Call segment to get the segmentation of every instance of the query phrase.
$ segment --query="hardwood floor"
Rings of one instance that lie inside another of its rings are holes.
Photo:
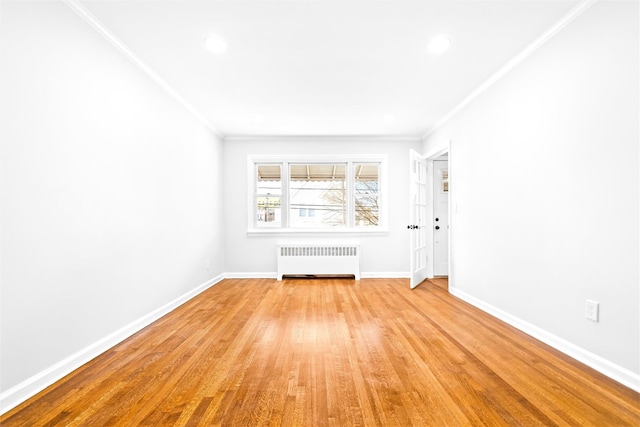
[[[364,279],[359,282],[341,279],[304,280],[236,279],[223,281],[1,417],[1,426],[188,426],[213,425],[236,426],[278,425],[285,426],[408,426],[415,425],[456,426],[477,425],[496,426],[640,426],[639,394],[630,390],[446,293],[446,279],[437,279],[410,290],[406,279]]]

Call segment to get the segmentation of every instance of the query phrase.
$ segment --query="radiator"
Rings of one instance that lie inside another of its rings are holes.
[[[283,275],[354,275],[356,280],[360,280],[360,245],[352,243],[307,243],[303,244],[297,243],[279,243],[277,247],[277,280],[282,280]]]

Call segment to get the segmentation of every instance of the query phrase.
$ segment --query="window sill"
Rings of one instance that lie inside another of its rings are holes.
[[[247,236],[385,236],[389,234],[388,228],[376,228],[375,230],[345,229],[334,230],[332,229],[293,229],[273,228],[255,229],[256,228],[247,230]]]

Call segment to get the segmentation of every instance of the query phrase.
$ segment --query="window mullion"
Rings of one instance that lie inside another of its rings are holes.
[[[355,225],[355,198],[354,191],[355,173],[353,167],[353,161],[347,162],[346,172],[347,200],[347,217],[346,226],[349,228],[353,228]]]

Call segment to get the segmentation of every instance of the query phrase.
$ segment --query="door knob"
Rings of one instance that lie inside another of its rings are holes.
[[[439,218],[435,218],[436,223],[438,220],[439,222]]]
[[[436,230],[439,230],[440,228],[437,224],[435,227]]]

